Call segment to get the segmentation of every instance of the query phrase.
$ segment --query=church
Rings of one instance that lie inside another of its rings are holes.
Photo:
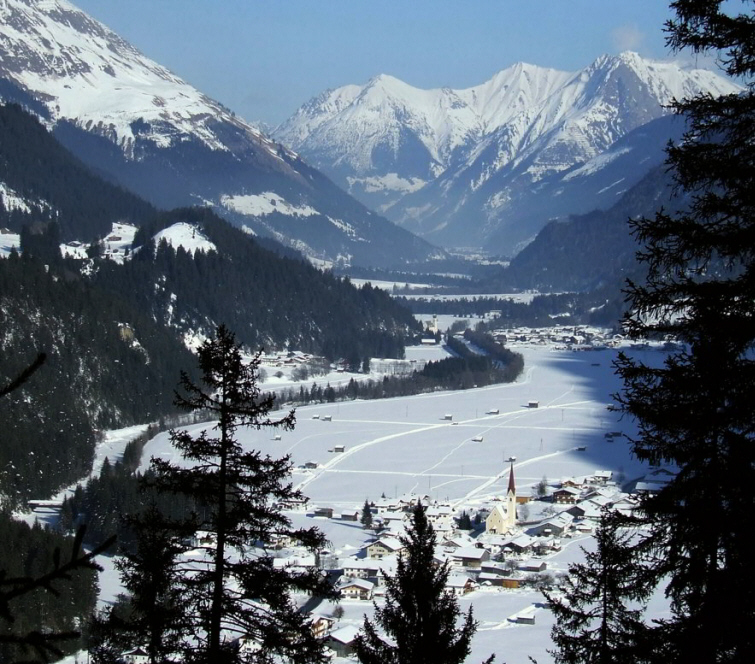
[[[496,534],[501,535],[507,533],[515,527],[516,521],[516,491],[513,466],[513,462],[510,468],[509,481],[505,504],[498,502],[486,519],[486,532],[490,534]]]

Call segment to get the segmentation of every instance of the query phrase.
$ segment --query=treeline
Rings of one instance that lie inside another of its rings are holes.
[[[93,570],[79,569],[70,573],[70,581],[54,583],[56,594],[40,588],[15,598],[12,604],[13,621],[0,620],[0,661],[5,662],[29,661],[30,653],[22,650],[15,644],[4,642],[14,635],[36,632],[45,633],[64,633],[76,631],[89,620],[96,606],[97,594],[97,576]],[[72,548],[73,538],[42,528],[38,523],[31,527],[25,523],[14,520],[8,511],[0,511],[0,541],[4,542],[0,550],[0,569],[4,575],[2,580],[39,578],[54,569],[56,560],[55,551],[59,550],[64,561]],[[56,643],[68,655],[84,648],[83,639],[72,639]]]
[[[451,338],[447,341],[449,348],[455,352],[456,356],[428,362],[422,370],[406,375],[385,376],[380,380],[357,381],[352,378],[346,386],[333,387],[329,384],[323,387],[315,383],[308,389],[301,385],[298,390],[291,388],[277,393],[279,402],[296,405],[305,405],[313,403],[329,403],[346,400],[361,399],[377,399],[407,396],[442,390],[468,389],[497,383],[514,382],[525,367],[522,356],[502,348],[503,353],[492,355],[481,355],[471,352],[461,341]]]
[[[584,325],[613,326],[617,324],[626,308],[619,286],[606,285],[590,292],[582,293],[564,293],[537,295],[529,302],[517,302],[507,298],[483,297],[457,298],[453,299],[411,298],[400,297],[396,299],[416,314],[454,315],[461,318],[476,317],[481,318],[492,311],[500,311],[500,316],[482,322],[486,329],[517,327],[548,327],[556,325]]]
[[[40,223],[56,221],[62,238],[66,240],[76,239],[90,241],[108,234],[114,221],[130,221],[136,223],[155,214],[155,209],[137,196],[95,175],[49,134],[37,119],[15,104],[0,105],[0,182],[22,200],[6,207],[0,196],[0,225],[19,234],[25,225],[33,226]]]
[[[220,320],[236,332],[246,345],[252,348],[285,346],[325,356],[332,360],[346,359],[351,366],[358,367],[366,357],[403,357],[405,337],[421,328],[410,313],[382,290],[366,285],[356,290],[349,281],[318,270],[303,261],[282,257],[258,245],[250,236],[231,226],[207,208],[189,208],[166,213],[141,229],[133,244],[142,246],[123,267],[104,260],[93,280],[96,284],[121,296],[130,296],[140,307],[149,309],[157,319],[175,327],[180,331],[208,331]],[[180,247],[174,248],[164,242],[155,247],[150,238],[159,230],[178,222],[191,223],[217,247],[217,251],[189,253]]]

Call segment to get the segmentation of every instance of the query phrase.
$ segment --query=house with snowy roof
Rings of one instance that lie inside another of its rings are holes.
[[[363,579],[353,579],[344,582],[339,588],[340,595],[345,598],[368,601],[372,599],[375,584],[369,580]]]
[[[324,642],[325,646],[334,652],[336,657],[350,657],[354,652],[355,643],[357,635],[361,627],[360,625],[347,625],[330,633]]]
[[[573,504],[577,502],[581,496],[581,491],[575,487],[567,486],[563,486],[560,488],[555,490],[552,494],[553,501],[560,504]]]
[[[121,654],[122,658],[126,664],[148,664],[150,657],[146,650],[142,647],[138,647]]]
[[[378,577],[380,570],[379,566],[369,559],[351,558],[343,562],[343,575],[347,577],[365,579]]]
[[[544,535],[545,536],[556,536],[560,535],[572,524],[574,517],[567,512],[561,512],[560,514],[532,527],[528,530],[528,534],[534,536]]]
[[[456,596],[463,596],[474,590],[476,585],[474,581],[468,577],[463,575],[449,575],[445,585],[447,591]]]
[[[323,639],[330,631],[335,623],[335,619],[325,616],[313,614],[311,618],[310,627],[313,636],[317,639]]]
[[[450,552],[449,555],[454,565],[468,569],[477,570],[481,569],[482,563],[490,560],[490,553],[486,548],[473,546],[456,549]]]
[[[387,556],[400,553],[405,547],[397,538],[385,537],[374,542],[367,546],[367,558],[380,560]]]

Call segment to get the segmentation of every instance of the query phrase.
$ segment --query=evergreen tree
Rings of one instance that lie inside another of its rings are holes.
[[[360,521],[362,525],[365,529],[371,528],[373,523],[373,518],[371,508],[369,502],[366,498],[361,513]]]
[[[275,506],[278,502],[300,496],[286,481],[292,468],[288,457],[274,460],[255,451],[245,452],[234,436],[239,427],[291,429],[295,423],[293,410],[279,419],[270,418],[274,398],[262,394],[257,383],[260,353],[246,364],[233,334],[221,325],[213,338],[204,343],[198,352],[203,386],[196,385],[185,373],[180,380],[183,391],[175,401],[181,408],[213,414],[219,419],[211,431],[205,430],[195,438],[189,431],[171,431],[171,441],[189,465],[178,466],[164,460],[152,459],[157,489],[191,495],[202,508],[191,521],[197,529],[211,533],[212,544],[192,564],[197,570],[186,579],[191,594],[186,609],[194,621],[193,632],[197,640],[190,658],[214,664],[240,660],[231,637],[243,636],[256,640],[267,655],[280,654],[295,662],[315,662],[323,659],[322,646],[312,635],[304,615],[298,612],[289,594],[294,591],[331,596],[331,589],[317,571],[300,572],[274,567],[271,556],[265,555],[264,544],[284,535],[311,549],[320,550],[326,541],[318,529],[292,530],[290,520]]]
[[[149,664],[161,664],[172,661],[185,644],[185,637],[191,633],[191,620],[186,610],[187,592],[181,578],[187,572],[179,567],[179,556],[184,550],[179,530],[169,523],[153,502],[141,515],[126,517],[130,527],[134,532],[137,549],[133,552],[126,551],[116,562],[124,589],[128,593],[123,601],[110,608],[102,618],[96,618],[93,630],[97,644],[93,651],[95,663],[104,663],[136,644],[141,644],[149,656]]]
[[[597,545],[596,551],[585,552],[585,562],[570,565],[564,596],[544,591],[557,621],[551,632],[557,649],[553,652],[557,664],[640,664],[648,661],[647,629],[643,621],[641,608],[628,608],[631,602],[639,603],[648,598],[652,588],[644,574],[644,569],[636,564],[633,539],[636,534],[623,527],[625,519],[604,509],[595,538]]]
[[[648,542],[655,552],[655,571],[670,601],[671,617],[654,627],[664,662],[746,662],[755,650],[755,576],[748,545],[755,522],[752,493],[755,482],[755,361],[752,354],[755,341],[755,196],[755,20],[752,0],[737,2],[679,0],[670,4],[676,15],[667,25],[669,45],[676,50],[690,47],[695,53],[715,53],[725,72],[745,83],[745,92],[714,98],[707,94],[675,103],[676,111],[686,117],[689,127],[685,138],[667,151],[678,189],[687,197],[686,208],[673,215],[662,213],[633,222],[634,234],[645,247],[639,256],[649,267],[644,285],[629,284],[630,313],[625,320],[632,337],[673,337],[684,344],[658,368],[622,355],[617,365],[625,387],[619,398],[621,409],[638,420],[640,431],[632,451],[641,460],[678,467],[678,475],[656,495],[643,499],[642,508],[650,527]]]
[[[406,535],[400,538],[406,549],[399,558],[395,575],[386,577],[385,605],[375,607],[375,624],[365,617],[363,628],[356,641],[356,654],[361,664],[461,664],[470,652],[470,643],[477,627],[471,610],[462,618],[456,599],[445,587],[449,572],[448,563],[437,564],[434,559],[436,537],[422,505],[418,504],[413,511],[411,523]],[[390,642],[379,635],[377,626],[382,628]]]

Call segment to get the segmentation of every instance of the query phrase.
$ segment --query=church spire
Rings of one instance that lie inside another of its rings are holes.
[[[507,524],[509,529],[514,528],[516,524],[516,489],[514,476],[513,461],[510,468],[509,481],[507,496]]]

